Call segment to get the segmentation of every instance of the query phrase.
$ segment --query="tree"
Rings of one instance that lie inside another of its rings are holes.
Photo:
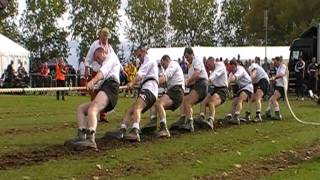
[[[247,14],[249,9],[249,0],[224,0],[222,3],[221,13],[220,17],[218,21],[218,40],[221,45],[226,46],[240,46],[247,45],[247,42],[246,23],[245,24]]]
[[[320,1],[308,0],[303,1],[297,0],[269,0],[265,1],[255,0],[251,0],[251,8],[247,16],[247,22],[248,32],[251,36],[250,41],[254,44],[260,45],[264,41],[263,12],[266,8],[268,11],[268,45],[288,45],[304,31],[311,26],[316,19],[320,17]]]
[[[15,41],[21,41],[20,36],[17,25],[15,22],[15,18],[18,14],[18,5],[16,0],[11,0],[10,2],[9,0],[8,6],[1,10],[0,11],[0,33]]]
[[[72,38],[79,40],[80,44],[78,49],[78,53],[80,57],[84,57],[89,49],[92,42],[96,40],[98,36],[98,32],[101,28],[106,27],[109,29],[111,35],[110,39],[110,43],[116,48],[116,46],[119,42],[116,24],[119,20],[118,10],[120,6],[121,1],[109,0],[70,0],[71,8],[70,12],[72,21],[72,23],[69,28],[72,30]]]
[[[166,11],[165,4],[164,0],[132,0],[128,2],[128,6],[126,10],[129,19],[132,23],[130,27],[127,26],[126,34],[129,40],[135,45],[146,45],[149,47],[166,47],[166,28],[165,30],[166,22]]]
[[[57,21],[66,11],[67,6],[66,1],[62,0],[26,0],[26,9],[23,13],[23,17],[20,22],[22,28],[23,36],[23,40],[27,49],[31,51],[32,56],[36,58],[40,58],[41,61],[45,61],[52,58],[60,56],[67,57],[69,51],[67,42],[66,38],[68,34],[66,30],[57,26]]]
[[[215,26],[217,14],[217,3],[213,0],[172,0],[170,4],[170,23],[172,26],[175,34],[174,35],[173,44],[177,46],[194,45],[211,46],[216,44],[215,39]]]

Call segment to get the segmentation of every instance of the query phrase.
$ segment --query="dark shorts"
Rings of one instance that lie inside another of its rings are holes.
[[[221,100],[221,104],[223,104],[226,100],[228,95],[228,91],[229,92],[227,87],[215,87],[210,93],[211,97],[212,96],[215,94],[219,95],[219,96]]]
[[[277,90],[281,95],[280,99],[281,98],[285,98],[285,93],[284,88],[279,86],[275,86],[275,90]]]
[[[108,112],[112,110],[113,110],[117,103],[118,99],[119,87],[119,83],[116,81],[112,79],[107,79],[109,80],[105,80],[98,91],[98,92],[103,91],[107,96],[109,101],[108,105],[104,108],[103,112]]]
[[[241,91],[240,89],[234,97],[235,99],[235,97],[239,97],[242,92],[245,92],[247,95],[248,96],[247,100],[248,102],[251,98],[252,94],[249,90],[245,89],[241,89]]]
[[[258,89],[259,89],[263,91],[264,95],[267,95],[269,91],[269,83],[267,79],[264,78],[260,80],[260,81],[253,85],[254,87],[254,92],[255,94]]]
[[[183,88],[179,85],[177,85],[172,87],[167,91],[166,95],[167,94],[172,101],[173,102],[171,106],[168,109],[173,111],[177,109],[181,105],[183,100],[184,92]]]
[[[196,83],[191,86],[190,87],[190,93],[192,90],[196,91],[199,97],[197,102],[194,104],[197,104],[203,101],[207,95],[208,93],[208,81],[205,79],[201,79],[197,81],[196,82]]]
[[[152,107],[156,101],[156,97],[154,96],[150,90],[146,89],[141,89],[139,92],[138,98],[139,97],[146,103],[146,107],[142,110],[142,113],[144,113]]]

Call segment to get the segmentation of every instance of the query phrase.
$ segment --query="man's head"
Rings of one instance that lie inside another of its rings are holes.
[[[144,62],[145,55],[147,54],[147,48],[143,46],[139,46],[136,50],[135,54],[138,59],[140,60],[141,64]]]
[[[187,60],[189,64],[193,64],[192,63],[194,57],[194,53],[192,48],[190,47],[186,47],[184,51],[184,56],[186,60]]]
[[[233,59],[234,60],[231,60],[229,64],[230,70],[231,72],[235,73],[237,69],[237,60]]]
[[[166,69],[168,68],[169,64],[171,61],[170,57],[168,55],[164,55],[161,59],[160,63],[163,68]]]
[[[281,65],[282,61],[283,60],[279,57],[275,57],[274,60],[274,64],[277,68],[278,67]]]
[[[102,64],[102,63],[106,58],[107,55],[105,51],[102,47],[100,47],[96,49],[94,53],[94,60],[100,64]]]
[[[105,27],[101,29],[99,33],[99,39],[104,43],[106,43],[108,39],[109,35],[109,29]]]
[[[209,57],[206,62],[206,67],[210,70],[214,70],[215,60],[213,57]]]

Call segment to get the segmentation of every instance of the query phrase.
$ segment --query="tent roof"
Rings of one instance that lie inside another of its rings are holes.
[[[207,58],[211,56],[215,58],[219,58],[221,57],[224,59],[228,58],[230,61],[233,57],[237,58],[238,54],[240,55],[240,59],[244,60],[253,59],[256,57],[261,57],[259,58],[264,59],[265,55],[265,47],[258,47],[250,46],[248,47],[193,47],[193,50],[196,57],[201,58],[205,57]],[[148,50],[148,54],[151,59],[160,60],[162,56],[166,54],[170,56],[172,59],[176,60],[183,57],[184,47],[175,47],[173,48],[151,48]],[[278,56],[283,56],[284,60],[288,60],[290,55],[289,46],[280,46],[276,47],[267,47],[267,53],[268,59]]]
[[[30,54],[30,52],[23,47],[5,36],[1,34],[0,35],[0,55],[11,56],[18,56],[22,57],[29,56]]]

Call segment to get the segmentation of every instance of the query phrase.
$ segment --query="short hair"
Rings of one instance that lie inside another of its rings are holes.
[[[170,56],[168,55],[163,55],[161,59],[161,61],[164,60],[171,60]]]
[[[106,52],[105,51],[102,47],[97,48],[94,52],[94,54],[102,52]]]
[[[136,51],[141,50],[147,50],[147,47],[144,45],[139,45],[136,49]]]
[[[216,60],[211,56],[209,57],[208,57],[207,61],[212,60]]]
[[[186,47],[184,51],[184,55],[187,54],[194,54],[193,49],[190,47]]]
[[[100,35],[104,35],[108,37],[109,37],[109,29],[107,27],[103,27],[100,31],[99,33]]]
[[[238,62],[237,64],[237,60],[233,60],[235,59],[232,60],[228,63],[231,65],[233,65],[237,66]]]
[[[275,57],[275,60],[279,62],[283,62],[282,61],[281,57],[277,57],[279,56]]]

